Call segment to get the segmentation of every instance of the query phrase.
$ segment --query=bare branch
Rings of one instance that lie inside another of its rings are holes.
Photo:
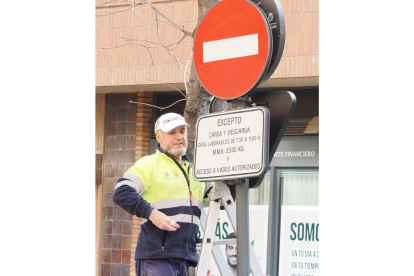
[[[176,47],[183,41],[186,36],[185,33],[181,39],[179,39],[181,40],[176,43],[174,44],[176,44],[174,48],[171,50],[175,50]]]
[[[133,12],[139,15],[145,20],[147,19],[140,13],[135,9],[135,6],[138,5],[134,3],[133,6]]]
[[[151,58],[151,66],[154,65],[154,61],[150,48],[158,48],[160,47],[165,48],[171,57],[175,65],[179,68],[185,61],[179,61],[176,55],[172,51],[176,49],[179,44],[184,40],[186,36],[192,37],[193,33],[186,30],[174,22],[164,14],[149,0],[133,0],[133,2],[128,2],[130,5],[130,7],[126,9],[109,13],[96,15],[97,16],[104,16],[127,11],[132,9],[134,13],[138,13],[145,21],[145,18],[141,14],[136,11],[135,7],[140,4],[144,4],[152,8],[156,13],[155,15],[157,32],[159,37],[161,34],[160,27],[159,23],[162,22],[180,30],[184,34],[178,42],[166,45],[143,40],[135,40],[124,38],[123,39],[127,40],[127,43],[111,47],[104,47],[97,45],[95,46],[102,49],[106,52],[106,49],[113,49],[134,44],[146,48]],[[97,6],[102,6],[111,3],[117,2],[123,0],[115,0],[111,1],[108,1],[104,3]],[[146,45],[135,41],[144,41],[151,45]],[[167,21],[163,21],[158,18],[158,14],[166,20]],[[153,29],[150,27],[152,31]]]
[[[136,11],[135,7],[140,4],[143,4],[141,3],[135,3],[135,0],[133,2],[133,3],[126,1],[119,0],[115,0],[113,1],[109,1],[102,4],[96,6],[96,7],[100,7],[101,6],[109,3],[121,1],[122,2],[126,2],[131,6],[128,8],[123,10],[110,13],[100,14],[102,15],[96,15],[97,17],[100,16],[105,16],[113,14],[127,11],[131,9],[132,7],[133,12],[138,14],[139,15],[145,20],[147,19],[140,13]],[[106,7],[111,7],[109,6],[103,6]]]
[[[126,43],[119,45],[111,47],[104,47],[97,45],[95,46],[97,47],[105,50],[106,49],[113,49],[121,47],[126,45],[133,44],[139,44],[137,43],[132,43],[128,42],[130,43]]]
[[[129,103],[134,103],[141,104],[149,106],[160,109],[161,110],[166,109],[170,107],[171,107],[177,103],[182,101],[186,101],[186,99],[181,99],[177,101],[170,105],[166,107],[160,107],[149,104],[148,103],[138,102],[129,101]]]
[[[146,42],[151,44],[155,44],[153,46],[145,45],[149,48],[156,48],[163,47],[163,48],[172,46],[177,44],[178,43],[174,43],[166,45],[150,41],[147,40],[133,39],[128,38],[124,37],[120,37],[123,39],[129,41],[129,43],[134,44],[140,44],[134,41],[139,41]]]
[[[147,50],[150,55],[151,59],[151,63],[150,66],[153,66],[154,64],[154,62],[152,54],[149,48],[154,48],[154,46],[150,46],[144,45],[140,43],[132,42],[128,42],[123,44],[111,47],[104,47],[97,45],[95,46],[102,49],[105,51],[106,54],[105,48],[106,49],[113,49],[121,47],[127,45],[133,44],[138,45],[143,47]]]
[[[154,65],[154,62],[153,57],[151,52],[148,48],[143,45],[140,45],[147,49],[148,53],[150,54],[151,62],[150,66]]]
[[[102,14],[98,15],[96,15],[96,17],[105,16],[113,14],[127,11],[133,8],[132,7],[132,6],[128,8],[120,11],[116,11],[111,13]]]
[[[130,41],[129,42],[119,45],[111,47],[103,47],[99,45],[96,45],[96,47],[103,49],[106,53],[105,49],[113,49],[128,45],[138,45],[147,49],[151,57],[151,65],[154,65],[154,63],[152,55],[149,49],[154,48],[165,48],[172,58],[173,62],[179,67],[183,62],[184,61],[179,61],[176,56],[168,47],[175,44],[165,45],[156,43],[144,40],[140,40],[138,41],[143,41],[156,45],[148,46],[150,45],[145,45],[141,43],[135,42],[131,39],[126,38],[122,37],[124,39],[128,41]]]
[[[129,4],[131,3],[125,0],[114,0],[112,1],[107,1],[103,3],[96,6],[97,7],[101,7],[107,4],[118,2],[125,2]]]
[[[141,0],[142,3],[147,5],[151,7],[158,13],[163,17],[173,26],[178,29],[182,32],[187,36],[193,37],[193,33],[186,30],[185,29],[174,22],[169,18],[165,15],[148,0]]]
[[[97,45],[95,46],[104,50],[105,54],[107,54],[106,49],[104,47]]]
[[[170,26],[175,27],[175,26],[170,23],[166,21],[160,20],[158,20],[159,22],[164,23]]]
[[[160,31],[158,21],[158,14],[157,12],[155,16],[157,17],[155,17],[156,21],[156,24],[158,36],[160,36]]]
[[[191,54],[187,62],[187,63],[184,73],[184,83],[186,91],[187,96],[188,95],[188,91],[186,79],[187,69],[190,61],[193,55],[193,52],[191,52]]]
[[[161,48],[159,47],[165,48],[172,58],[174,62],[177,66],[178,68],[183,62],[184,61],[179,61],[176,56],[168,47],[172,46],[177,44],[177,43],[173,43],[168,45],[161,44],[145,40],[135,40],[123,37],[120,37],[123,39],[129,41],[130,44],[137,44],[144,47],[149,48]],[[149,43],[155,45],[150,46],[148,45],[144,45],[140,43],[133,41],[141,41]],[[179,44],[182,40],[181,40],[180,40]],[[175,49],[176,47],[172,48]]]
[[[179,61],[175,54],[173,52],[169,51],[170,54],[173,60],[177,66],[179,68],[182,63],[184,63],[183,61]]]
[[[161,82],[154,80],[153,80],[143,77],[145,79],[149,81],[152,81],[167,85],[168,86],[176,90],[181,93],[184,97],[185,98],[187,98],[186,95],[183,94],[182,91],[175,87],[166,83]]]

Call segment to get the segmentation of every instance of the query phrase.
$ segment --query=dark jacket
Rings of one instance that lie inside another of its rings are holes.
[[[198,225],[203,201],[209,187],[204,183],[194,180],[192,174],[192,163],[186,155],[182,157],[183,161],[182,166],[158,146],[155,154],[141,158],[125,173],[124,177],[118,180],[113,196],[113,201],[130,214],[147,219],[142,225],[135,253],[135,259],[170,258],[176,258],[188,260],[194,265],[198,263],[198,256],[196,250],[196,240],[199,229]],[[161,230],[148,219],[151,212],[154,208],[170,217],[181,226],[177,231],[169,231]],[[192,193],[192,201],[190,201],[190,188]]]

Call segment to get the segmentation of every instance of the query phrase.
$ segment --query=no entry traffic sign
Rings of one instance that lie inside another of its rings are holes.
[[[224,99],[235,99],[248,93],[260,84],[260,80],[266,75],[272,54],[272,40],[270,27],[265,14],[256,4],[247,0],[225,0],[216,4],[204,17],[198,29],[194,42],[194,64],[199,79],[206,90],[216,97]]]

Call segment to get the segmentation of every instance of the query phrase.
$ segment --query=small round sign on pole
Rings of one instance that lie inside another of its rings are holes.
[[[285,28],[283,11],[278,0],[263,0],[259,2],[246,0],[223,0],[215,5],[204,17],[197,31],[194,41],[194,64],[199,81],[209,93],[218,98],[228,100],[246,96],[260,84],[268,79],[274,72],[282,56],[285,38]]]
[[[266,75],[272,55],[272,43],[271,30],[265,14],[255,3],[245,0],[225,0],[216,4],[204,17],[198,29],[194,42],[194,64],[200,82],[209,93],[221,99],[234,99],[245,95],[259,85],[262,78]]]

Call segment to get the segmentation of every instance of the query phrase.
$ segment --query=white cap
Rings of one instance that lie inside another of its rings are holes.
[[[163,132],[167,132],[179,126],[189,126],[185,121],[185,120],[181,115],[174,113],[168,113],[163,115],[156,121],[155,126],[155,132],[159,131],[157,130],[162,130]]]

